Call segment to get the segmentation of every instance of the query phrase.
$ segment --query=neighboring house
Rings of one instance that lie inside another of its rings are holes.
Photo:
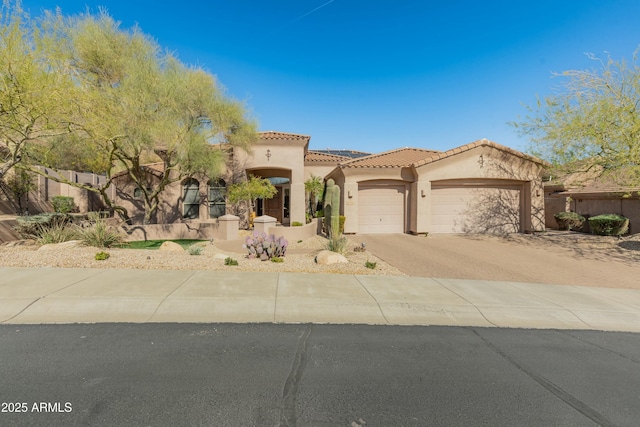
[[[341,213],[346,216],[345,233],[461,233],[465,232],[502,233],[538,231],[544,229],[544,206],[541,174],[543,165],[541,161],[485,139],[444,152],[414,148],[403,148],[378,154],[371,154],[345,150],[308,150],[310,136],[270,131],[261,133],[250,154],[239,150],[232,153],[226,173],[221,178],[193,177],[170,185],[163,195],[157,218],[159,223],[188,222],[215,222],[218,217],[230,213],[235,214],[225,200],[225,187],[243,176],[254,175],[270,179],[279,191],[273,199],[258,202],[257,214],[271,216],[284,226],[294,222],[305,223],[305,181],[312,175],[333,179],[341,189]],[[123,174],[116,181],[116,202],[126,207],[133,219],[140,220],[143,214],[141,201],[127,176]],[[161,172],[161,164],[147,165],[149,185],[154,185],[155,176]]]

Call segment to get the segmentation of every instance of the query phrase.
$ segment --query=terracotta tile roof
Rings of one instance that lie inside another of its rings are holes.
[[[305,161],[312,162],[327,162],[338,163],[345,162],[351,159],[348,157],[332,154],[314,151],[308,151],[305,156]]]
[[[383,168],[406,167],[410,166],[424,159],[439,153],[438,151],[407,147],[388,151],[383,153],[375,154],[351,160],[340,165],[344,168]]]
[[[289,140],[310,140],[311,137],[307,135],[289,133],[273,131],[264,131],[258,133],[259,139],[264,140],[282,140],[280,139]]]
[[[544,165],[543,161],[532,156],[527,155],[521,152],[485,139],[483,139],[443,152],[438,153],[432,156],[428,157],[416,162],[413,166],[417,167],[440,160],[472,149],[478,147],[486,146],[494,148],[513,155],[539,164]]]

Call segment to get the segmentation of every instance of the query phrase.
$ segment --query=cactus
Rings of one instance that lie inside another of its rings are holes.
[[[277,257],[284,257],[288,243],[284,237],[276,237],[273,234],[267,235],[263,232],[254,231],[252,235],[248,236],[245,241],[243,248],[247,249],[248,253],[247,257],[251,259],[259,258],[264,261]]]
[[[323,208],[325,216],[325,222],[328,234],[331,235],[335,234],[338,235],[340,231],[339,221],[340,205],[340,188],[336,185],[334,179],[328,179],[325,194],[325,198]]]

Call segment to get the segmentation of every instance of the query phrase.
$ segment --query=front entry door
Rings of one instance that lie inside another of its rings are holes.
[[[282,195],[281,188],[278,188],[278,192],[276,194],[273,198],[264,200],[264,214],[276,218],[277,222],[282,223]]]

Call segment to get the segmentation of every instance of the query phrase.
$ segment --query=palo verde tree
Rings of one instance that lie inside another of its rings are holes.
[[[590,55],[597,67],[591,70],[570,70],[554,75],[563,82],[554,95],[538,101],[537,108],[529,108],[532,114],[520,122],[512,123],[521,134],[529,137],[532,143],[532,152],[551,163],[557,173],[589,172],[590,176],[606,176],[624,185],[640,185],[640,84],[640,70],[636,51],[631,61],[607,59],[603,60]]]
[[[247,149],[256,136],[255,125],[247,119],[240,104],[226,98],[212,75],[202,69],[187,67],[171,54],[163,51],[153,40],[138,29],[124,30],[105,11],[96,15],[86,14],[70,17],[48,12],[40,24],[40,41],[49,58],[51,72],[70,76],[74,86],[73,104],[78,106],[79,112],[68,119],[74,123],[74,137],[60,138],[42,144],[30,153],[36,163],[54,166],[56,156],[71,150],[81,153],[91,152],[95,167],[106,174],[106,184],[99,188],[72,182],[67,183],[101,194],[103,200],[125,220],[129,219],[127,210],[110,199],[108,189],[117,173],[124,172],[139,190],[145,207],[144,223],[154,223],[161,194],[170,183],[198,174],[214,177],[220,176],[225,163],[226,147],[232,146]],[[162,174],[153,186],[149,186],[148,176],[143,165],[151,161],[163,162]],[[65,182],[64,177],[50,177]]]
[[[227,196],[230,202],[237,207],[240,202],[248,202],[250,212],[254,212],[255,207],[254,203],[256,199],[271,199],[277,194],[277,190],[273,184],[266,178],[262,178],[254,176],[250,176],[249,179],[230,185],[227,191]]]
[[[43,46],[38,41],[38,28],[30,18],[21,10],[20,5],[4,1],[0,10],[0,189],[7,197],[17,211],[22,208],[15,199],[15,194],[7,184],[8,173],[12,168],[28,165],[30,149],[37,143],[51,140],[70,133],[73,127],[68,118],[76,114],[77,108],[69,101],[75,89],[69,76],[52,72]],[[23,176],[22,172],[16,171],[17,176]]]

